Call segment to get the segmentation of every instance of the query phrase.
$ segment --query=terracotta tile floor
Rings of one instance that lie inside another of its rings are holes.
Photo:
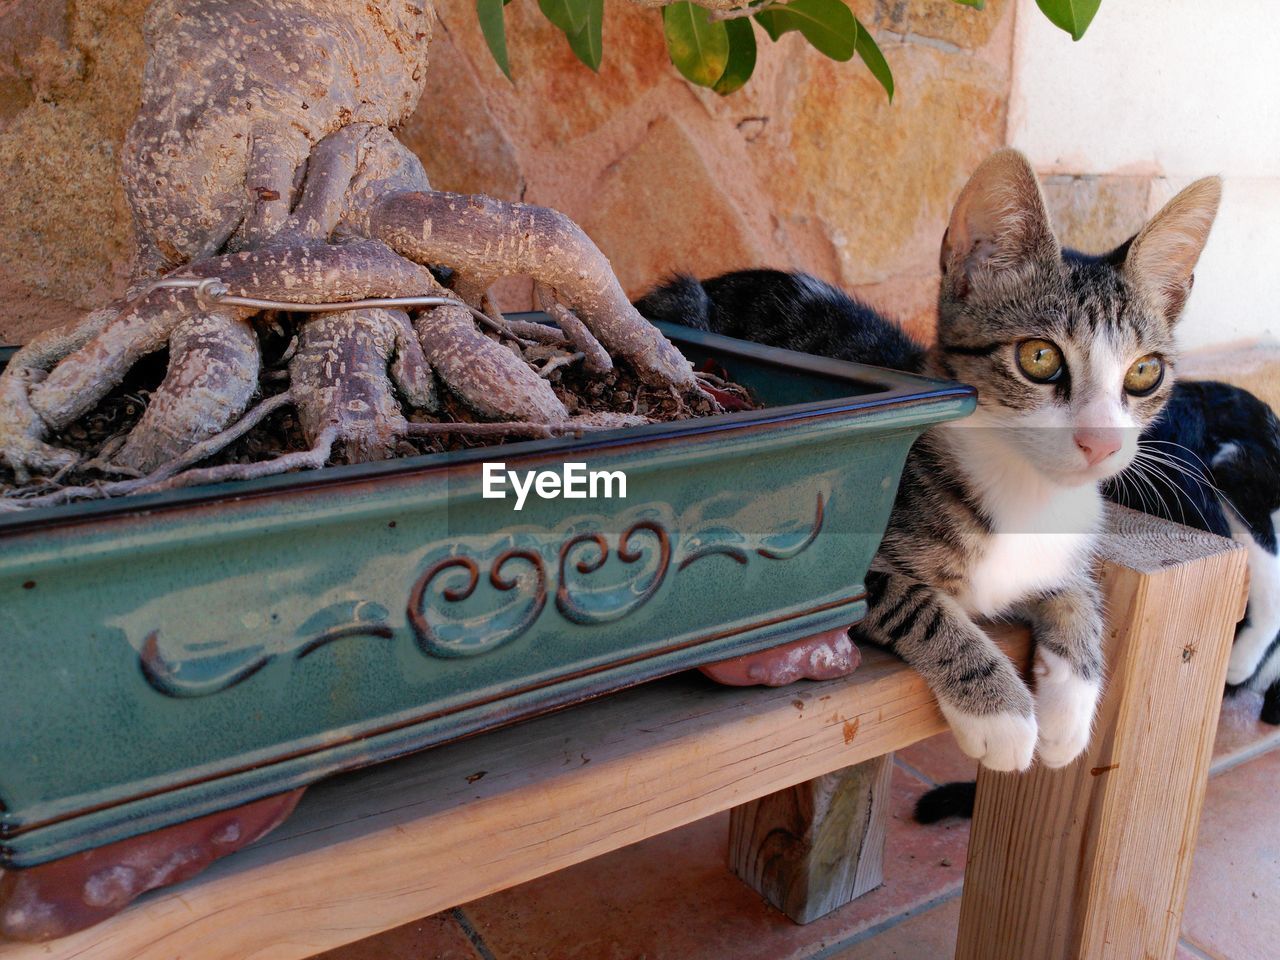
[[[933,783],[970,778],[974,767],[944,734],[900,753],[894,775],[885,885],[812,924],[798,927],[731,875],[726,864],[727,814],[716,816],[444,913],[322,955],[325,960],[796,960],[944,960],[953,954],[969,825],[957,821],[924,828],[909,820],[913,801]],[[1280,935],[1280,730],[1256,721],[1261,698],[1247,694],[1228,700],[1223,710],[1177,960],[1272,960]]]

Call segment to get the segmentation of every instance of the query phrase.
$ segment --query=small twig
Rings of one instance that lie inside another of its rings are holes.
[[[299,347],[299,338],[295,333],[291,338],[285,349],[276,362],[276,366],[286,366],[296,353]]]
[[[715,386],[722,388],[726,388],[732,385],[720,377],[711,373],[703,371],[695,371],[695,376],[700,379],[710,383]]]
[[[539,371],[541,377],[549,379],[552,374],[557,370],[584,359],[584,355],[581,351],[570,355],[564,354],[551,358],[543,365]]]
[[[202,484],[254,479],[276,475],[296,469],[320,469],[327,463],[338,435],[337,427],[331,427],[322,432],[311,449],[282,455],[269,460],[246,463],[236,463],[188,470],[157,483],[147,485],[143,490],[151,492]]]
[[[568,307],[559,300],[554,290],[545,284],[536,284],[535,294],[544,311],[554,320],[571,343],[584,357],[584,368],[589,374],[602,375],[610,372],[613,368],[612,360],[609,354],[573,310]]]
[[[96,470],[102,473],[113,474],[131,478],[138,478],[144,476],[141,472],[125,466],[116,464],[100,456],[84,462],[81,466],[82,471]]]
[[[454,297],[430,296],[374,297],[342,302],[295,302],[245,296],[230,293],[229,288],[219,278],[167,277],[153,283],[143,291],[144,295],[156,289],[193,289],[196,303],[202,307],[221,306],[238,306],[261,310],[275,310],[296,313],[344,312],[357,309],[372,308],[388,309],[451,306],[466,309],[481,323],[502,337],[517,341],[521,340],[515,334],[476,307]]]
[[[63,477],[73,470],[79,468],[82,462],[80,457],[75,460],[65,465],[56,471],[52,477],[48,478],[48,483],[55,486],[59,485]]]
[[[723,21],[753,16],[770,6],[773,0],[762,0],[762,2],[751,3],[743,7],[728,9],[709,10],[707,17],[709,22]]]
[[[565,346],[569,344],[568,338],[558,329],[548,324],[507,318],[506,322],[512,331],[519,336],[548,346]]]

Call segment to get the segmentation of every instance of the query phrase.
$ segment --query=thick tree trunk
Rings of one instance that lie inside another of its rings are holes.
[[[569,413],[543,374],[577,363],[602,376],[621,361],[646,382],[707,403],[688,364],[675,348],[631,307],[602,253],[570,219],[546,208],[432,191],[419,161],[390,132],[413,111],[424,81],[433,9],[396,0],[155,0],[144,25],[150,50],[141,109],[125,143],[124,178],[139,237],[131,296],[71,327],[39,338],[18,354],[0,379],[0,459],[22,483],[30,472],[66,471],[78,456],[50,438],[96,407],[146,355],[168,348],[168,371],[142,418],[115,451],[119,472],[163,476],[165,483],[187,482],[167,469],[195,449],[211,456],[227,443],[257,390],[261,361],[256,316],[268,302],[299,344],[288,364],[289,393],[312,449],[257,465],[203,471],[200,478],[247,476],[322,464],[332,450],[353,461],[390,456],[410,426],[406,411],[436,409],[436,377],[480,417],[537,424],[566,422]],[[497,279],[530,275],[561,334],[518,337],[493,309],[486,291]],[[343,309],[352,300],[447,296],[466,306],[413,306],[414,315],[375,308]],[[160,279],[218,282],[216,287],[151,286]],[[453,291],[441,288],[428,266],[452,270]],[[330,313],[290,311],[304,304],[336,304]]]

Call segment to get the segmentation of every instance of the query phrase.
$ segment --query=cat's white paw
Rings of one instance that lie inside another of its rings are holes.
[[[1035,718],[1012,711],[984,714],[967,713],[940,701],[942,710],[962,751],[990,769],[998,771],[1027,770],[1031,765],[1037,738],[1037,726]]]
[[[1100,682],[1083,679],[1060,657],[1048,651],[1038,650],[1036,656],[1034,672],[1037,679],[1035,696],[1039,735],[1036,751],[1044,764],[1050,767],[1062,767],[1076,759],[1088,745],[1094,716],[1101,691]]]
[[[1268,636],[1262,629],[1258,629],[1252,623],[1240,631],[1234,642],[1229,660],[1226,678],[1227,683],[1234,685],[1242,683],[1250,678],[1256,671],[1274,635]]]

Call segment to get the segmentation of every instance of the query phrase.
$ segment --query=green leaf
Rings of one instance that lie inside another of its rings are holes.
[[[741,88],[750,77],[756,64],[757,48],[753,27],[750,20],[745,18],[737,18],[724,21],[729,41],[729,54],[726,69],[713,88],[717,94],[725,96]]]
[[[786,4],[770,4],[759,16],[771,13],[771,24],[762,24],[775,40],[783,33],[797,29],[811,45],[830,58],[839,61],[847,61],[853,57],[859,28],[856,18],[842,0],[793,0]]]
[[[1071,35],[1074,41],[1080,41],[1098,10],[1101,0],[1036,0],[1038,6],[1051,22]]]
[[[511,76],[506,42],[502,0],[476,0],[476,11],[482,32],[492,55],[505,76],[511,81]]]
[[[569,37],[583,30],[587,21],[587,10],[590,0],[538,0],[540,9],[546,18]]]
[[[855,42],[855,48],[858,54],[873,75],[880,83],[885,90],[891,103],[894,95],[894,83],[891,70],[874,38],[861,23],[856,21],[858,30]]]
[[[772,41],[777,41],[782,35],[790,30],[799,29],[795,21],[786,21],[771,10],[766,9],[754,15],[754,19],[758,22],[770,37]]]
[[[709,21],[707,9],[688,2],[677,2],[663,8],[664,31],[668,52],[673,63],[686,79],[701,86],[713,87],[725,72],[729,56],[728,32],[723,21]]]
[[[980,11],[984,9],[985,5],[985,0],[954,0],[956,3],[970,7]]]
[[[571,48],[580,61],[597,73],[602,60],[602,27],[604,0],[583,0],[585,11],[585,22],[581,29],[574,34],[566,34]]]

